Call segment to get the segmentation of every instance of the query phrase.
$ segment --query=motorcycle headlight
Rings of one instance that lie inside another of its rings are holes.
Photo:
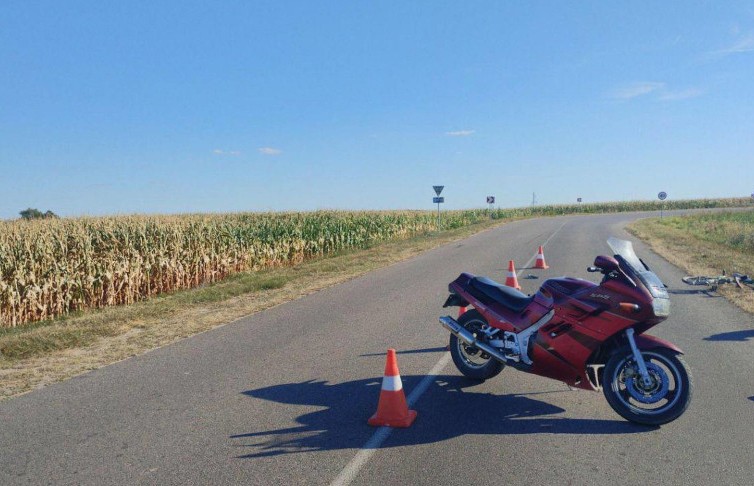
[[[653,312],[655,316],[662,317],[666,317],[670,315],[670,300],[661,298],[654,298],[652,302]]]

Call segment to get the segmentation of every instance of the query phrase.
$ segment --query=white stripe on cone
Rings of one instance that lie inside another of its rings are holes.
[[[387,391],[398,391],[402,390],[402,382],[400,376],[384,376],[382,384],[382,390]]]

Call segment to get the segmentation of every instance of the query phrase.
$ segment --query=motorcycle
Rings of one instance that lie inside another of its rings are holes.
[[[648,425],[661,425],[677,419],[689,406],[693,390],[692,374],[682,357],[683,351],[672,343],[644,333],[670,315],[669,295],[663,283],[635,253],[631,242],[611,237],[607,242],[615,256],[597,256],[589,272],[599,272],[604,276],[599,284],[580,279],[563,277],[546,280],[536,294],[530,296],[484,277],[463,273],[449,285],[450,294],[443,307],[474,307],[455,319],[450,316],[440,317],[440,324],[450,332],[450,352],[457,369],[468,378],[484,380],[494,377],[507,365],[522,371],[559,380],[573,387],[596,391],[602,390],[607,401],[618,414],[632,422]]]

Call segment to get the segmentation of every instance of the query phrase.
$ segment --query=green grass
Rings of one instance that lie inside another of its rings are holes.
[[[684,232],[703,240],[725,246],[743,252],[754,253],[754,211],[730,212],[698,215],[682,217],[664,218],[658,224]]]
[[[724,271],[728,273],[738,272],[754,276],[754,210],[739,211],[708,213],[677,217],[656,218],[639,220],[628,227],[635,235],[649,243],[653,250],[675,265],[685,270],[688,275],[720,276]],[[754,291],[748,288],[740,289],[732,285],[719,287],[719,293],[746,311],[754,313]]]
[[[269,276],[265,273],[245,273],[232,275],[223,281],[224,285],[209,284],[203,287],[200,292],[192,292],[178,291],[173,294],[173,298],[178,303],[193,304],[211,303],[218,302],[248,293],[282,288],[291,280],[291,276]]]
[[[80,311],[55,319],[42,321],[14,328],[0,328],[0,358],[15,360],[38,356],[54,351],[84,347],[90,345],[99,338],[116,336],[123,332],[125,322],[132,323],[125,327],[144,327],[144,322],[152,322],[180,312],[184,309],[200,307],[204,305],[220,303],[239,296],[262,291],[280,289],[293,279],[293,275],[280,275],[281,270],[264,271],[236,274],[219,283],[206,285],[189,291],[178,291],[153,298],[147,302],[140,302],[132,305],[89,311]]]

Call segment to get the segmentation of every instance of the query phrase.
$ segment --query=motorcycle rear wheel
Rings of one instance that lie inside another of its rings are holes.
[[[499,374],[504,368],[504,364],[488,355],[478,348],[468,345],[451,333],[450,338],[450,350],[451,356],[458,370],[464,375],[470,378],[482,381],[493,377]],[[463,327],[472,333],[479,332],[483,327],[488,325],[487,321],[476,309],[465,312],[457,321]]]
[[[629,421],[645,425],[660,425],[668,423],[680,417],[688,407],[693,393],[693,381],[690,369],[680,355],[672,350],[661,348],[641,351],[650,375],[651,383],[648,387],[642,381],[631,350],[626,348],[614,354],[608,361],[603,372],[603,393],[610,406],[620,415]]]

